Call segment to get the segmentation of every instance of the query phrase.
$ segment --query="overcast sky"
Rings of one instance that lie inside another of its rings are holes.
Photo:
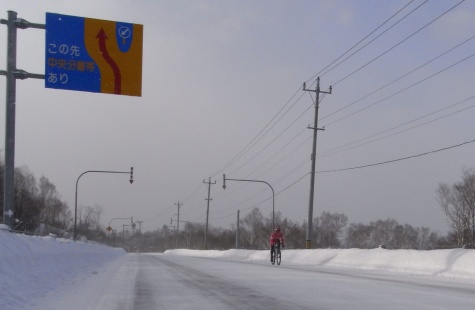
[[[67,1],[1,0],[1,18],[7,19],[7,10],[17,11],[19,17],[35,23],[45,23],[45,12],[140,24],[144,26],[142,96],[138,97],[46,89],[42,80],[29,79],[17,81],[15,166],[27,166],[36,177],[45,176],[54,184],[64,200],[74,209],[75,182],[81,173],[90,170],[128,171],[134,166],[134,184],[129,184],[128,175],[86,174],[79,180],[78,205],[103,206],[104,227],[115,217],[130,217],[143,221],[142,230],[156,230],[176,217],[178,202],[182,203],[180,220],[204,223],[206,218],[207,181],[211,178],[210,225],[228,228],[236,221],[237,209],[243,218],[255,205],[268,217],[272,213],[272,190],[263,183],[227,182],[227,190],[222,189],[222,173],[228,178],[262,180],[271,184],[275,192],[275,211],[298,223],[306,221],[309,206],[312,130],[306,127],[314,125],[314,93],[301,91],[303,82],[314,90],[316,77],[320,75],[322,91],[333,85],[333,94],[321,96],[318,127],[326,127],[318,133],[314,217],[324,211],[347,214],[350,223],[362,223],[389,218],[418,227],[424,226],[445,234],[447,226],[435,193],[439,183],[453,184],[461,179],[462,169],[474,167],[475,63],[475,19],[475,1],[441,0],[406,0],[224,1],[97,0]],[[18,68],[33,73],[45,74],[45,30],[18,29]],[[0,70],[6,70],[6,26],[0,25]],[[364,168],[345,170],[424,154],[428,155]],[[5,93],[5,77],[0,77],[1,94]],[[121,230],[123,222],[114,221],[112,227]],[[2,124],[0,138],[3,149],[5,133]],[[6,119],[3,98],[0,119]],[[464,143],[471,142],[444,151],[432,152]]]

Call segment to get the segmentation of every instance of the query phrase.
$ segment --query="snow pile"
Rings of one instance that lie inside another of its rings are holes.
[[[436,276],[455,278],[475,279],[475,250],[458,249],[426,251],[373,249],[369,250],[357,249],[318,249],[314,250],[282,250],[282,261],[284,265],[299,265],[314,266],[355,270],[379,271],[413,275]],[[267,262],[270,257],[269,251],[241,250],[213,251],[204,251],[179,249],[181,250],[169,250],[164,253],[170,255],[178,255],[221,258],[246,261]]]
[[[88,283],[91,291],[100,291],[105,283],[109,283],[107,277],[118,270],[126,254],[124,250],[52,237],[35,237],[10,233],[0,224],[0,293],[1,309],[32,309],[40,298],[74,292],[81,283]],[[294,250],[284,249],[282,253],[282,267],[304,265],[311,268],[332,268],[417,275],[462,279],[475,280],[475,250],[456,249],[427,251],[374,249],[370,250],[351,249],[343,250],[332,249]],[[164,254],[154,255],[179,255],[243,261],[258,264],[269,264],[269,250],[233,250],[221,251],[211,250],[205,251],[180,249],[168,251]],[[129,276],[133,283],[135,276],[132,272]],[[123,273],[130,271],[121,269]],[[52,303],[56,301],[50,298]],[[77,300],[76,305],[81,303]]]
[[[124,250],[69,240],[56,238],[52,236],[44,237],[36,237],[9,233],[2,224],[0,228],[0,300],[2,309],[18,309],[24,307],[28,308],[29,301],[42,296],[49,292],[59,289],[62,285],[69,284],[75,279],[98,272],[103,267],[117,258],[125,254]]]

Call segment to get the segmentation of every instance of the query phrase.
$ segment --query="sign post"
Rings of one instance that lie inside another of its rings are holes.
[[[5,135],[5,165],[4,180],[3,223],[13,229],[14,217],[14,185],[15,141],[16,90],[16,79],[37,78],[41,79],[45,76],[38,74],[31,74],[25,71],[17,69],[16,64],[17,34],[17,28],[23,29],[32,28],[44,29],[44,25],[30,23],[26,20],[17,18],[17,13],[13,11],[8,11],[8,20],[1,19],[0,23],[7,25],[8,30],[7,37],[7,71],[0,71],[0,75],[6,75],[6,112]]]
[[[14,172],[15,138],[16,80],[29,78],[44,79],[46,88],[105,93],[134,96],[141,96],[143,25],[126,23],[63,15],[51,13],[46,13],[46,24],[31,23],[17,16],[16,12],[8,10],[8,20],[0,18],[0,24],[4,24],[8,27],[7,48],[7,71],[0,70],[0,75],[6,75],[6,111],[5,134],[5,161],[4,184],[3,223],[12,228],[14,223]],[[21,29],[34,28],[46,30],[45,74],[33,74],[16,68],[17,28]]]

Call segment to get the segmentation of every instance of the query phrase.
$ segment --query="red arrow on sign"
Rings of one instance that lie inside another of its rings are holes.
[[[108,63],[112,70],[114,75],[114,94],[121,94],[121,75],[120,70],[117,64],[108,53],[107,48],[105,42],[108,38],[103,28],[101,28],[96,37],[98,40],[99,44],[99,48],[105,61]]]

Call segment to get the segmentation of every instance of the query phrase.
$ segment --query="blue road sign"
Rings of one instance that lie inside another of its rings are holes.
[[[142,66],[142,51],[143,25],[94,19],[50,13],[46,13],[45,87],[58,89],[105,93],[136,96],[141,96]]]

